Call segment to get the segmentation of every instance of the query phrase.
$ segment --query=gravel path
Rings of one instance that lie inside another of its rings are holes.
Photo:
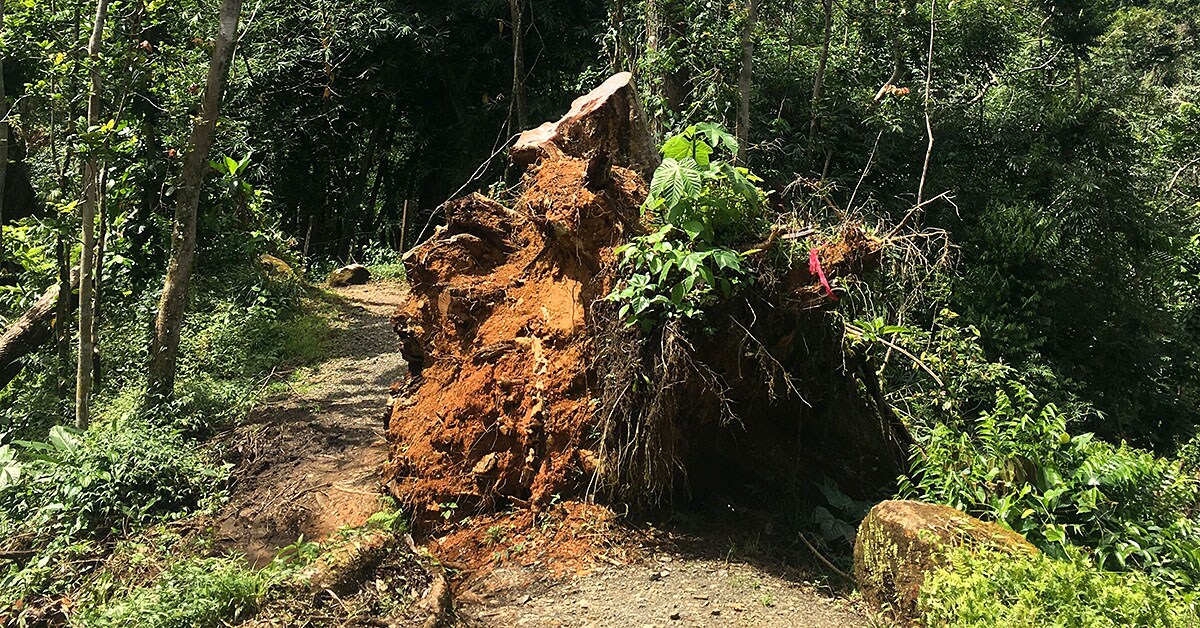
[[[872,625],[866,615],[843,598],[835,597],[812,584],[785,579],[754,565],[661,553],[636,565],[599,567],[591,573],[561,582],[538,582],[537,575],[516,567],[499,569],[471,591],[461,594],[465,601],[459,612],[466,626],[498,626],[618,628],[726,627],[801,628],[865,627]]]

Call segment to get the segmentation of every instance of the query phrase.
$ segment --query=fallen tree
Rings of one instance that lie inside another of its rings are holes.
[[[755,275],[752,287],[709,308],[701,322],[676,318],[649,325],[631,325],[626,310],[609,296],[630,281],[622,245],[653,232],[661,218],[641,210],[650,192],[643,174],[652,168],[642,147],[652,144],[629,76],[619,75],[574,104],[568,117],[523,135],[510,157],[523,174],[511,205],[476,194],[446,204],[446,224],[404,259],[412,297],[392,318],[411,376],[396,386],[388,433],[393,453],[384,475],[389,491],[411,509],[417,530],[429,531],[462,517],[515,505],[537,511],[558,498],[598,496],[633,504],[660,503],[683,495],[742,491],[746,482],[760,481],[802,490],[826,475],[853,495],[871,495],[897,478],[906,457],[907,434],[870,388],[878,385],[870,368],[847,359],[842,349],[843,328],[824,314],[837,305],[829,281],[865,273],[878,264],[883,244],[856,225],[845,225],[794,267],[781,267],[772,249],[813,233],[778,225],[764,241],[747,241],[742,256]]]
[[[60,287],[56,284],[45,291],[35,304],[13,323],[9,327],[0,338],[0,390],[8,385],[24,369],[24,358],[42,346],[52,338],[56,323],[55,317]],[[73,311],[78,304],[78,295],[73,290],[78,287],[79,281],[78,269],[71,272],[71,289],[68,311]]]

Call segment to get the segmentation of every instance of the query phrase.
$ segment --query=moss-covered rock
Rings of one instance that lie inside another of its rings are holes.
[[[874,607],[889,613],[901,623],[914,623],[918,616],[917,602],[920,589],[927,574],[946,563],[946,550],[957,547],[1030,555],[1038,554],[1038,550],[1019,534],[995,524],[984,522],[948,506],[910,501],[887,501],[876,505],[861,524],[854,547],[854,576],[864,599]]]

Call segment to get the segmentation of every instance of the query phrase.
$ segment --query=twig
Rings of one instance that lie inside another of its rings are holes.
[[[861,173],[847,205],[847,212],[852,212],[854,208],[854,201],[861,185],[869,171],[871,165],[873,161],[880,140],[882,136],[883,130],[880,130],[876,138],[866,163]]]
[[[884,239],[885,241],[890,239],[903,228],[909,219],[925,206],[941,199],[949,199],[948,194],[948,190],[932,198],[913,206],[903,218]]]
[[[1164,191],[1169,192],[1172,190],[1182,173],[1189,167],[1200,162],[1200,157],[1198,157],[1178,168],[1171,181]]]
[[[799,535],[800,538],[813,555],[829,569],[841,577],[849,582],[854,582],[854,579],[836,566],[819,552],[808,540],[805,534],[801,533]]]
[[[945,386],[941,378],[921,360],[909,351],[887,339],[881,336],[876,337],[882,343],[894,349],[909,358],[919,367],[931,376],[940,387]],[[847,332],[851,335],[861,339],[865,335],[865,331],[849,323],[845,323],[844,326]]]
[[[933,49],[934,45],[936,0],[931,0],[930,15],[930,29],[924,99],[924,115],[928,141],[922,172],[917,194],[917,206],[919,207],[922,203],[925,186],[934,143],[934,138],[929,114],[932,68]]]

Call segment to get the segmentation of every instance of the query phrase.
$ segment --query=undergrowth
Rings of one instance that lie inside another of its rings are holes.
[[[1182,628],[1200,625],[1196,595],[1181,595],[1165,590],[1147,576],[1137,573],[1115,573],[1102,571],[1080,556],[1073,554],[1061,560],[1044,555],[1017,557],[987,553],[979,554],[963,549],[951,551],[948,567],[931,573],[921,590],[920,604],[925,625],[970,628],[1008,628],[1043,627],[1070,628],[1116,628],[1130,626],[1149,628]]]
[[[211,512],[223,501],[228,468],[203,440],[238,423],[256,401],[286,379],[292,370],[323,358],[331,336],[332,302],[290,276],[271,276],[252,262],[235,264],[198,282],[182,336],[177,393],[170,403],[153,408],[143,407],[144,368],[155,295],[149,293],[112,306],[101,329],[104,375],[92,428],[83,434],[54,424],[68,422],[70,406],[57,400],[54,369],[29,369],[6,391],[7,414],[36,417],[11,423],[0,434],[0,547],[10,559],[0,565],[0,616],[11,622],[35,621],[55,599],[73,591],[111,550],[114,543],[152,525]],[[173,626],[216,625],[217,618],[233,618],[257,596],[267,575],[251,573],[230,560],[206,558],[198,563],[180,563],[167,572],[162,583],[129,599],[125,605],[88,616],[84,625],[127,625],[138,616],[137,625]],[[56,359],[49,348],[35,359],[52,366]]]

